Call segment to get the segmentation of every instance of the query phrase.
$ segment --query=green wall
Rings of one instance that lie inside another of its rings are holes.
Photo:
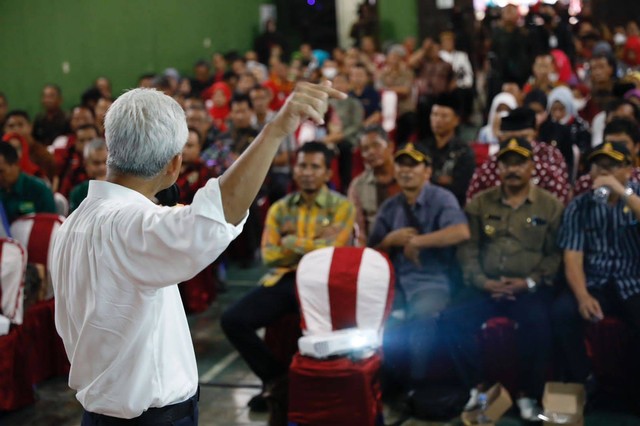
[[[172,65],[182,72],[190,72],[193,63],[200,58],[210,59],[212,52],[236,49],[243,51],[249,49],[258,30],[260,4],[273,2],[266,0],[0,0],[0,90],[7,95],[10,109],[19,108],[26,109],[32,114],[40,110],[40,88],[49,81],[62,86],[65,108],[78,103],[81,93],[99,76],[104,75],[112,80],[114,95],[136,85],[139,75],[148,72],[159,72]],[[69,73],[63,73],[62,62],[69,62]],[[212,41],[209,47],[204,46],[205,37]]]
[[[418,37],[418,0],[378,0],[378,11],[380,22],[381,41],[391,40],[400,41],[409,36]]]

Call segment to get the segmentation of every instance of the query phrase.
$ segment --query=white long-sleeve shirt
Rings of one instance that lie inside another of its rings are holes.
[[[212,179],[196,193],[193,203],[185,207],[159,207],[136,191],[109,182],[91,181],[87,198],[59,229],[53,242],[51,271],[55,297],[55,323],[71,362],[69,386],[77,391],[76,397],[86,410],[121,418],[134,418],[150,407],[159,407],[184,401],[197,392],[198,376],[194,350],[185,313],[176,283],[188,280],[212,262],[242,230],[246,218],[236,227],[225,222],[218,180]]]

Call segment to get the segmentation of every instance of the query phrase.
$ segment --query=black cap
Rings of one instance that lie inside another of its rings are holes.
[[[533,158],[533,153],[531,144],[524,138],[510,138],[510,139],[500,144],[500,149],[497,155],[498,160],[502,156],[510,152],[514,152],[527,159]]]
[[[458,116],[460,113],[460,102],[458,96],[452,93],[443,93],[435,98],[433,105],[436,105],[451,108]]]
[[[427,165],[431,165],[431,159],[429,155],[421,148],[417,146],[412,143],[408,143],[394,154],[394,161],[397,161],[400,157],[404,156],[408,156],[414,160],[419,163],[423,162]]]
[[[619,162],[623,162],[632,163],[632,156],[630,152],[624,143],[620,142],[605,142],[595,147],[589,155],[587,159],[591,162],[594,161],[597,157],[602,156],[607,156]]]
[[[515,131],[527,129],[536,129],[536,119],[534,111],[528,108],[517,108],[509,112],[507,116],[503,117],[501,121],[500,130],[505,131]]]
[[[547,108],[547,104],[548,100],[547,96],[545,92],[539,89],[534,89],[525,96],[523,100],[523,105],[526,107],[532,103],[539,103],[545,109]]]

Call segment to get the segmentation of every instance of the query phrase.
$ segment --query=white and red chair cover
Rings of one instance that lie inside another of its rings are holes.
[[[301,314],[301,326],[304,334],[325,334],[332,331],[350,328],[373,329],[381,331],[392,306],[394,277],[393,269],[388,260],[381,252],[368,248],[342,247],[338,248],[328,247],[310,252],[302,258],[297,269],[296,282]]]
[[[343,247],[337,248],[330,247],[314,251],[304,256],[298,266],[296,282],[301,315],[301,326],[305,335],[318,334],[349,328],[374,329],[381,332],[392,305],[394,289],[394,275],[392,266],[386,256],[370,248]],[[378,379],[381,362],[381,354],[377,352],[364,360],[341,357],[320,360],[296,354],[290,367],[289,376],[289,422],[302,425],[374,425],[381,415],[381,393]]]
[[[53,213],[36,213],[22,216],[15,220],[11,225],[11,235],[17,240],[27,249],[28,259],[29,264],[42,265],[44,272],[42,277],[43,281],[43,290],[38,299],[45,300],[53,297],[53,293],[49,277],[49,263],[51,259],[50,253],[52,248],[52,241],[55,234],[64,221],[64,217]]]
[[[7,238],[0,238],[0,314],[14,324],[22,324],[23,318],[23,300],[24,280],[27,261],[27,255],[25,250],[21,244],[15,240]]]
[[[381,93],[381,104],[382,126],[384,130],[388,133],[392,132],[396,127],[397,112],[398,102],[398,96],[396,92],[389,90],[383,90]]]

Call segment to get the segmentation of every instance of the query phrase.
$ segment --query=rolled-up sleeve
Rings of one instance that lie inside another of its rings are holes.
[[[218,179],[210,179],[204,187],[198,190],[191,205],[182,207],[163,207],[151,208],[142,204],[135,206],[144,212],[119,211],[117,220],[110,221],[110,229],[103,229],[105,236],[111,239],[110,249],[122,255],[112,257],[120,260],[119,269],[124,277],[134,278],[139,284],[152,287],[164,287],[190,279],[215,260],[241,232],[248,216],[248,212],[238,225],[229,224],[225,219]]]

